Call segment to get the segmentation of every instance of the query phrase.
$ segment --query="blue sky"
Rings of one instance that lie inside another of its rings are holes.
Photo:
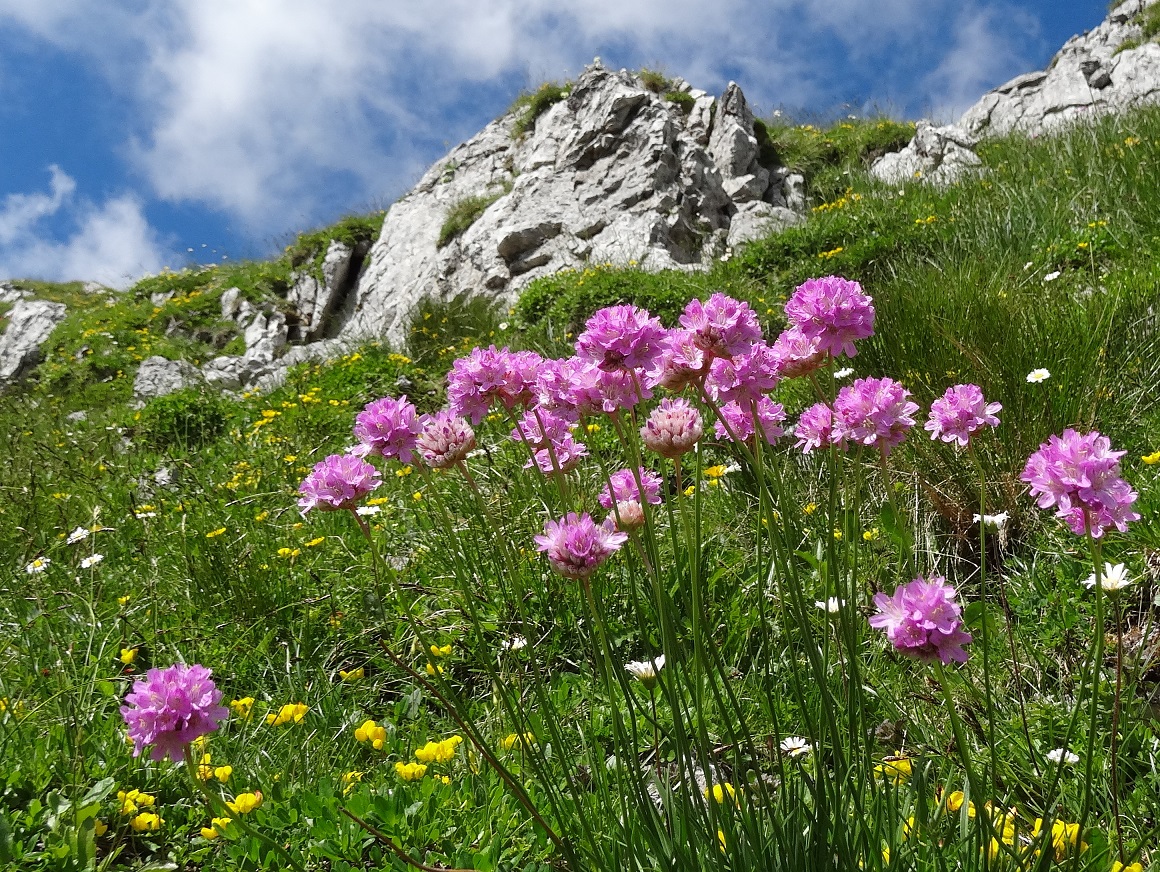
[[[90,279],[117,286],[162,268],[271,255],[299,232],[388,205],[410,187],[433,161],[503,112],[520,89],[574,76],[596,55],[610,67],[656,68],[718,94],[731,79],[739,82],[759,116],[779,109],[832,113],[846,105],[908,117],[954,118],[987,90],[1022,72],[1042,68],[1067,38],[1102,21],[1107,0],[661,0],[304,0],[0,0],[0,278]]]

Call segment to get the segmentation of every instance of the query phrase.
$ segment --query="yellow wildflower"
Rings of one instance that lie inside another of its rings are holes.
[[[223,534],[227,531],[225,527],[221,527],[210,532],[206,534],[206,539],[214,538]]]
[[[958,813],[963,806],[965,797],[963,791],[954,791],[948,795],[946,807],[952,813]],[[973,802],[967,802],[967,809],[968,817],[973,818],[976,816],[976,810]]]
[[[365,677],[365,668],[361,666],[349,671],[341,670],[339,672],[340,679],[345,682],[355,682]]]
[[[869,542],[877,540],[879,538],[880,534],[879,528],[873,527],[863,532],[862,537],[865,541]]]
[[[255,521],[260,522],[264,521],[269,517],[270,513],[268,510],[264,510],[255,516]]]
[[[416,759],[425,763],[439,763],[444,764],[448,763],[454,758],[457,747],[463,740],[461,736],[455,735],[437,742],[429,740],[423,747],[416,750],[415,755]]]
[[[1160,449],[1150,454],[1142,456],[1142,461],[1148,465],[1154,465],[1160,462]]]
[[[427,765],[420,763],[414,763],[399,761],[395,763],[395,769],[399,777],[405,781],[416,781],[423,778],[427,769]]]
[[[237,795],[233,801],[227,801],[226,805],[230,810],[236,814],[248,814],[261,805],[264,797],[260,791],[253,792],[245,792]]]
[[[526,747],[536,742],[536,738],[533,732],[528,732],[521,735],[513,733],[503,738],[500,743],[501,747],[506,750],[510,750],[518,744],[522,745]]]
[[[99,817],[94,820],[94,834],[97,838],[103,836],[107,831],[108,827]]]
[[[443,646],[430,645],[430,651],[433,656],[437,658],[445,657],[450,655],[452,651],[452,647],[451,643]]]
[[[736,792],[734,787],[728,782],[712,784],[712,788],[706,787],[703,792],[706,798],[712,797],[717,803],[724,803],[727,797],[732,800],[736,800]]]
[[[121,663],[128,666],[133,664],[138,654],[138,648],[134,647],[135,648],[122,648],[120,652],[119,659]]]
[[[228,817],[216,817],[212,819],[211,827],[202,827],[200,831],[203,838],[210,840],[217,838],[220,835],[224,834],[226,828],[230,823],[232,819]]]
[[[325,536],[320,536],[309,541],[305,543],[305,547],[315,547],[325,542],[326,538]]]
[[[815,502],[810,502],[803,507],[803,512],[807,515],[811,515],[817,510],[818,506]]]
[[[275,726],[279,726],[293,722],[295,724],[301,724],[310,707],[303,703],[294,703],[281,706],[277,714],[268,714],[265,719],[267,724]]]
[[[247,697],[232,700],[229,705],[234,714],[243,719],[249,719],[252,714],[252,709],[255,701],[253,697],[247,695]]]
[[[1111,872],[1143,872],[1143,868],[1141,862],[1136,862],[1126,865],[1117,860],[1113,862]]]
[[[154,813],[145,812],[137,815],[131,819],[130,824],[131,828],[137,832],[153,832],[159,830],[164,821],[161,817]]]
[[[126,606],[131,600],[131,596],[127,595],[118,597],[117,601],[119,606],[122,607]]]
[[[343,796],[348,795],[354,788],[357,782],[361,782],[364,774],[362,771],[353,770],[343,774],[341,780],[343,785]]]
[[[384,727],[377,725],[375,721],[368,719],[360,726],[355,729],[354,734],[357,742],[370,742],[372,746],[375,750],[381,750],[384,746],[386,735],[386,730]]]
[[[896,785],[900,785],[908,780],[912,773],[911,761],[904,756],[886,758],[884,762],[874,767],[874,775],[879,778],[890,781]]]
[[[437,674],[441,675],[445,672],[441,665],[436,665],[429,662],[426,665],[425,670],[428,676],[434,676]]]

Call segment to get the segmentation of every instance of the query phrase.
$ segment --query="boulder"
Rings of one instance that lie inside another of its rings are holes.
[[[921,180],[937,186],[947,186],[966,175],[980,172],[982,162],[973,150],[978,140],[956,125],[937,127],[925,120],[917,123],[915,135],[909,144],[900,151],[884,155],[874,162],[870,171],[872,175],[890,185],[896,185],[915,180]]]
[[[50,337],[54,329],[66,316],[66,308],[63,304],[42,300],[25,299],[23,293],[5,285],[3,301],[14,303],[8,313],[3,331],[0,335],[0,384],[14,381],[28,374],[42,359],[41,347]]]
[[[172,360],[159,356],[151,356],[140,363],[134,382],[134,398],[142,401],[167,395],[187,387],[201,383],[202,379],[201,371],[191,363],[183,360]]]

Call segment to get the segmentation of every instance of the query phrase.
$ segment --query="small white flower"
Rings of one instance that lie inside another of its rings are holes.
[[[506,331],[510,326],[508,322],[504,321],[498,324],[498,328],[502,331]]]
[[[68,535],[66,542],[68,544],[75,544],[84,540],[89,536],[89,530],[83,527],[79,526]]]
[[[382,511],[380,506],[360,506],[356,508],[356,514],[360,516],[370,516],[378,514]]]
[[[1042,280],[1045,283],[1053,281],[1060,277],[1061,273],[1060,271],[1054,271],[1044,275]]]
[[[625,669],[635,678],[651,690],[656,684],[659,673],[665,664],[665,656],[663,654],[650,661],[632,661],[625,664]]]
[[[1064,748],[1057,748],[1050,751],[1045,755],[1048,760],[1054,763],[1069,766],[1076,764],[1080,759],[1077,755]]]
[[[1100,583],[1103,590],[1110,592],[1119,591],[1133,583],[1129,576],[1124,563],[1117,564],[1105,563]],[[1082,582],[1087,587],[1094,588],[1097,582],[1096,576],[1094,573]]]
[[[841,607],[845,606],[845,601],[841,600],[837,597],[831,597],[824,601],[815,601],[815,606],[820,609],[832,614],[840,612]]]
[[[518,635],[511,638],[512,639],[504,640],[501,644],[501,648],[506,651],[517,651],[522,649],[528,645],[527,641],[525,637]]]
[[[840,379],[845,378],[853,374],[854,370],[850,367],[845,367],[836,371],[833,374],[834,379]]]
[[[813,744],[803,737],[791,736],[783,740],[779,746],[782,753],[792,758],[802,757],[811,753],[814,748]]]
[[[143,519],[155,518],[157,515],[157,513],[152,511],[144,511],[142,512],[136,512],[135,517],[140,520]]]
[[[1029,261],[1024,264],[1023,269],[1025,271],[1029,269],[1033,266],[1033,261]]]
[[[104,559],[102,554],[98,553],[95,553],[79,561],[81,568],[87,569],[99,563]]]
[[[985,515],[981,516],[977,513],[973,515],[973,523],[979,523],[981,518],[985,527],[1001,530],[1006,526],[1009,516],[1007,512],[1003,512],[993,515]]]
[[[1026,377],[1026,381],[1029,383],[1040,383],[1050,378],[1051,373],[1045,368],[1038,368],[1031,371]]]
[[[25,570],[27,574],[39,574],[44,572],[51,563],[50,557],[38,557],[25,566]]]

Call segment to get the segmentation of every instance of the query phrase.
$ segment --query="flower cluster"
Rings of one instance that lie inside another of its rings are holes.
[[[952,661],[965,662],[968,656],[962,646],[972,641],[972,637],[962,629],[961,607],[955,599],[955,591],[941,577],[933,576],[928,580],[920,576],[905,585],[900,585],[891,597],[881,592],[875,595],[874,602],[879,611],[868,620],[871,626],[885,631],[888,639],[898,651],[928,662],[937,659],[946,664]]]
[[[417,438],[422,429],[414,407],[405,395],[397,399],[386,396],[369,404],[355,417],[354,434],[365,452],[387,458],[395,458],[406,464],[412,463]]]
[[[309,706],[303,703],[283,704],[276,713],[266,714],[265,723],[274,726],[280,726],[288,724],[301,724],[309,710]]]
[[[432,763],[443,764],[451,762],[454,758],[458,747],[463,741],[462,736],[454,735],[446,739],[438,741],[429,741],[422,747],[415,751],[414,755],[419,762],[428,764]]]
[[[805,338],[817,340],[819,350],[834,357],[842,353],[850,357],[857,355],[854,341],[870,337],[873,333],[875,311],[870,297],[864,294],[859,283],[836,276],[808,280],[797,288],[785,305],[785,312],[792,326],[796,327]]]
[[[696,299],[689,302],[679,320],[682,327],[689,331],[696,346],[711,357],[729,359],[745,354],[753,345],[761,340],[762,332],[756,314],[747,304],[720,293],[714,293],[704,303]]]
[[[1020,478],[1029,484],[1040,508],[1056,507],[1056,516],[1064,520],[1075,534],[1098,538],[1113,527],[1122,532],[1126,531],[1128,522],[1138,520],[1140,515],[1131,509],[1138,495],[1120,476],[1119,460],[1125,452],[1112,450],[1109,439],[1095,431],[1082,435],[1069,428],[1060,436],[1053,435],[1029,458]]]
[[[368,719],[353,731],[356,741],[360,742],[368,742],[376,750],[381,750],[384,746],[386,738],[386,731],[385,727],[378,725],[374,720]]]
[[[932,403],[929,419],[923,427],[931,433],[931,440],[940,439],[945,442],[955,441],[962,447],[966,447],[972,434],[986,426],[997,427],[999,423],[996,413],[1003,409],[1000,403],[986,403],[981,389],[972,383],[949,387],[943,396]]]
[[[588,514],[570,513],[559,521],[549,520],[545,523],[544,534],[535,536],[537,549],[546,553],[553,568],[560,574],[568,578],[581,580],[586,579],[629,539],[626,533],[612,530],[611,525],[597,525]]]
[[[158,761],[168,758],[177,761],[182,759],[186,747],[196,739],[216,730],[220,722],[228,716],[229,710],[219,704],[222,695],[211,678],[212,671],[198,664],[188,665],[179,663],[169,667],[149,669],[145,678],[135,682],[120,711],[128,727],[128,735],[134,745],[134,756],[138,756],[148,745],[153,745],[152,759]]]
[[[380,473],[375,467],[356,455],[331,455],[314,466],[311,472],[299,487],[300,498],[298,504],[303,515],[315,508],[328,511],[345,509],[352,510],[359,501],[381,484]]]
[[[628,305],[621,305],[600,309],[589,318],[585,328],[576,341],[577,355],[605,371],[649,369],[663,350],[663,342],[666,332],[657,319],[651,316],[647,310]]]

